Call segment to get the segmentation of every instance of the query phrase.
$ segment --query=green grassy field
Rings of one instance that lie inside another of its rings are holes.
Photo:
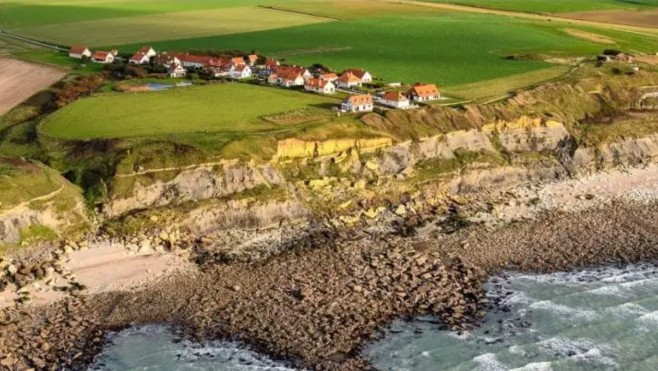
[[[422,0],[422,1],[476,6],[490,8],[527,12],[540,13],[560,13],[582,11],[590,11],[620,9],[646,9],[654,7],[658,7],[658,0],[637,0],[633,1],[617,0]]]
[[[330,19],[289,12],[284,12],[252,6],[240,6],[216,9],[192,10],[124,17],[89,20],[75,22],[50,24],[18,28],[12,28],[12,32],[36,39],[64,45],[83,44],[93,47],[131,43],[138,39],[147,42],[213,35],[221,35],[266,30],[332,21]]]
[[[272,132],[293,130],[297,126],[264,121],[260,117],[302,109],[316,110],[326,116],[331,113],[327,108],[338,103],[336,99],[287,90],[234,83],[203,87],[180,88],[162,92],[142,93],[135,94],[127,93],[109,94],[80,100],[68,106],[49,117],[42,127],[43,132],[56,137],[71,139],[132,137],[183,133],[216,132],[229,134],[236,133],[246,134],[260,132]]]
[[[40,26],[54,24],[63,24],[73,22],[86,21],[167,13],[226,8],[236,6],[258,5],[263,2],[256,0],[188,0],[184,1],[174,0],[118,0],[114,1],[100,0],[31,0],[9,1],[1,0],[0,5],[0,28],[12,29],[16,28]]]
[[[385,81],[401,81],[405,82],[428,81],[444,86],[460,85],[534,71],[551,66],[538,60],[509,61],[504,59],[507,54],[532,53],[575,54],[600,52],[606,46],[572,36],[561,30],[560,26],[487,15],[451,13],[434,16],[367,18],[250,33],[159,42],[154,45],[162,49],[255,49],[265,54],[285,59],[287,62],[307,65],[318,62],[338,70],[348,67],[364,67]],[[137,44],[125,48],[136,48]]]

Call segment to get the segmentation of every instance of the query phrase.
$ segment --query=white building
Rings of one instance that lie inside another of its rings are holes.
[[[373,100],[372,96],[368,95],[352,95],[343,101],[341,105],[341,110],[348,112],[371,112],[373,109]]]
[[[169,67],[168,72],[170,77],[173,78],[178,78],[185,77],[187,73],[186,69],[180,64],[171,64]]]
[[[305,90],[321,94],[335,94],[335,85],[330,81],[317,78],[306,79],[304,86]]]
[[[372,75],[367,71],[360,69],[347,69],[343,72],[346,73],[351,73],[353,74],[360,79],[361,83],[365,84],[367,83],[371,83],[373,79]]]
[[[69,51],[69,57],[77,59],[83,59],[83,57],[85,57],[89,58],[92,56],[92,52],[85,46],[72,46]]]
[[[418,102],[425,102],[430,101],[437,100],[441,99],[441,95],[436,85],[432,84],[418,84],[413,87],[408,91],[406,95],[411,101]]]
[[[143,54],[150,58],[154,57],[158,54],[157,53],[151,46],[145,46],[141,48],[139,48],[141,49],[137,52]]]
[[[234,79],[241,79],[248,78],[252,76],[252,72],[251,68],[247,65],[243,64],[239,65],[232,68],[230,73],[230,77]]]
[[[150,57],[145,54],[138,52],[129,59],[129,63],[132,64],[148,64],[150,61]]]
[[[92,56],[92,61],[96,63],[105,64],[109,64],[114,62],[115,57],[113,53],[105,51],[96,51]]]
[[[360,87],[362,84],[361,80],[357,76],[350,72],[346,72],[335,81],[335,85],[340,88],[346,89],[350,89],[354,87]]]
[[[410,102],[408,98],[400,92],[396,91],[389,91],[383,95],[380,101],[381,104],[392,108],[401,109],[406,109],[410,107]]]

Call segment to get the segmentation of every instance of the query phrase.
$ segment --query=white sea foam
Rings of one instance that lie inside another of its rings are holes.
[[[498,360],[496,355],[492,353],[487,353],[479,356],[474,357],[473,360],[474,362],[478,363],[478,370],[485,371],[504,371],[508,369]]]
[[[508,348],[508,351],[512,354],[523,356],[525,356],[527,353],[524,349],[517,345],[513,345]]]
[[[627,293],[622,290],[620,286],[616,285],[607,285],[598,288],[587,291],[588,293],[596,295],[607,296],[611,296],[626,297]]]
[[[551,371],[553,370],[551,364],[551,362],[538,362],[536,363],[530,363],[525,365],[525,366],[518,368],[511,369],[510,371]]]
[[[530,308],[537,310],[542,310],[551,313],[556,313],[569,318],[576,320],[584,320],[589,321],[594,320],[598,316],[596,312],[591,310],[585,310],[581,308],[572,308],[565,305],[557,304],[549,300],[545,300],[530,304]]]
[[[642,322],[644,324],[649,325],[653,327],[658,327],[658,311],[656,311],[645,314],[638,318],[638,321]]]

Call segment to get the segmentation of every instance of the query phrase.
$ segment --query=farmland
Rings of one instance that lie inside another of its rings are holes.
[[[601,52],[602,44],[570,35],[556,25],[477,14],[450,13],[434,16],[365,18],[288,28],[270,31],[159,42],[153,45],[162,49],[255,49],[264,54],[285,59],[288,63],[307,64],[318,62],[338,70],[355,66],[367,68],[375,75],[387,81],[432,81],[444,86],[460,85],[544,69],[552,65],[533,59],[509,61],[503,58],[510,54],[548,53],[565,55]],[[614,37],[608,36],[623,44],[626,36],[614,31]],[[136,44],[124,47],[130,49],[139,46]]]
[[[52,24],[12,29],[15,33],[41,40],[66,45],[73,43],[94,46],[121,44],[131,43],[138,38],[148,42],[166,40],[213,35],[219,35],[266,30],[331,21],[330,19],[288,12],[283,12],[257,7],[232,7],[230,8],[176,12],[73,22],[62,24]],[[258,18],[258,22],[244,21]]]
[[[41,66],[34,65],[11,59],[0,57],[0,116],[7,112],[13,107],[31,96],[40,90],[48,87],[60,79],[66,74],[63,71]]]
[[[613,0],[537,0],[533,1],[523,0],[422,0],[428,2],[445,3],[465,5],[525,12],[540,13],[561,13],[583,11],[594,11],[614,9],[623,9],[627,10],[648,9],[654,7],[658,7],[658,0],[639,0],[635,1]]]
[[[288,125],[264,121],[260,117],[304,109],[312,109],[329,115],[327,108],[338,101],[331,98],[274,88],[240,84],[223,84],[207,87],[197,87],[173,89],[168,91],[134,94],[113,93],[81,100],[57,112],[48,119],[43,127],[44,132],[53,136],[70,139],[105,138],[127,137],[196,132],[249,133],[288,130],[292,128]]]

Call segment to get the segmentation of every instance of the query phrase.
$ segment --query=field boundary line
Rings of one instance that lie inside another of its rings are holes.
[[[28,43],[47,48],[62,52],[67,52],[69,50],[59,45],[49,43],[42,41],[37,40],[23,36],[7,32],[6,30],[0,30],[0,35],[3,35],[15,39]]]
[[[325,15],[316,14],[308,12],[299,11],[292,9],[284,8],[275,6],[263,5],[258,5],[259,8],[263,8],[264,9],[291,13],[304,15],[311,16],[318,18],[328,19],[333,20],[340,21],[344,21],[344,19],[338,17],[334,17]]]
[[[375,1],[419,6],[424,7],[437,8],[465,12],[493,15],[507,16],[512,17],[532,20],[567,23],[572,25],[591,26],[601,28],[606,28],[658,38],[658,28],[635,26],[597,21],[589,21],[563,17],[559,15],[545,15],[537,13],[521,12],[508,10],[494,9],[465,5],[460,5],[448,3],[439,3],[414,0],[373,0]]]
[[[33,202],[44,201],[49,200],[53,198],[57,195],[63,190],[65,186],[61,185],[58,189],[45,195],[36,197],[26,201],[22,202],[15,206],[10,209],[4,210],[0,210],[0,216],[6,215],[16,211],[16,210],[21,209],[26,207]]]

